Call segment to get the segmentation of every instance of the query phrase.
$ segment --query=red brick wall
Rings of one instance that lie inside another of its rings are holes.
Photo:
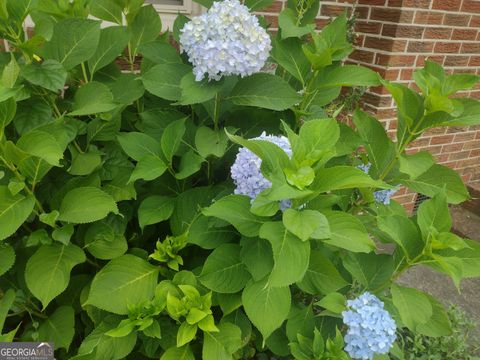
[[[448,72],[467,72],[480,74],[480,0],[332,0],[322,1],[317,23],[320,29],[332,18],[346,10],[350,12],[354,9],[356,15],[357,49],[350,57],[350,61],[365,65],[377,71],[386,79],[412,85],[412,74],[415,69],[422,66],[427,58],[442,64]],[[440,128],[429,131],[413,143],[409,151],[429,150],[439,162],[458,171],[464,180],[472,186],[480,188],[480,126],[464,128]],[[384,122],[385,126],[392,134],[396,126],[395,107],[391,97],[383,87],[369,89],[363,99],[363,106]],[[278,25],[276,15],[284,6],[284,1],[275,1],[273,5],[262,13],[274,30]],[[402,189],[398,194],[400,200],[409,207],[413,206],[414,195]],[[463,95],[480,99],[480,85]]]

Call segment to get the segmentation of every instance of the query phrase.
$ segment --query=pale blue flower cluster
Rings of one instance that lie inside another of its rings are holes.
[[[385,205],[389,205],[391,197],[398,191],[398,187],[393,189],[380,190],[375,192],[374,193],[374,197],[376,202],[381,203]],[[371,167],[370,163],[366,164],[362,164],[357,166],[357,168],[363,171],[368,174]]]
[[[241,147],[238,152],[234,163],[231,168],[231,176],[236,187],[233,193],[248,196],[253,200],[264,190],[269,188],[272,186],[271,182],[264,177],[260,169],[262,160],[247,148]],[[288,156],[292,155],[291,147],[287,137],[268,135],[264,132],[258,137],[253,140],[264,140],[273,143],[281,148]],[[288,199],[281,202],[282,210],[291,206],[291,203]]]
[[[348,354],[354,359],[359,359],[372,360],[375,353],[382,354],[388,353],[396,338],[396,324],[390,315],[384,308],[384,304],[375,296],[366,292],[354,300],[346,301],[350,310],[342,312],[344,323],[349,327],[344,339],[346,344],[345,349]]]
[[[180,42],[183,51],[187,53],[190,61],[193,65],[193,70],[196,80],[200,82],[206,73],[210,79],[219,80],[222,76],[235,75],[247,76],[260,71],[268,57],[271,49],[271,43],[270,38],[266,31],[260,26],[256,17],[250,14],[248,8],[236,0],[226,0],[219,2],[214,2],[211,8],[206,13],[194,18],[181,29]]]

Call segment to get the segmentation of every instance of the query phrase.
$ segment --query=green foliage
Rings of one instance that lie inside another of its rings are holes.
[[[413,354],[463,358],[466,343],[456,330],[462,322],[448,316],[440,303],[425,293],[396,285],[394,280],[406,270],[421,263],[449,276],[459,288],[461,279],[480,276],[480,244],[453,234],[448,205],[460,203],[469,197],[458,173],[438,164],[429,153],[406,154],[407,147],[426,130],[438,126],[479,125],[480,101],[459,98],[456,92],[474,87],[479,77],[468,74],[447,75],[439,65],[429,62],[414,74],[420,92],[382,79],[373,70],[343,63],[353,49],[346,15],[341,15],[317,33],[314,26],[320,3],[315,0],[289,0],[279,17],[279,34],[273,36],[271,57],[277,66],[274,74],[261,72],[247,77],[229,76],[217,81],[195,81],[190,62],[171,45],[154,7],[139,0],[52,1],[0,0],[0,32],[13,50],[0,58],[0,341],[54,341],[58,359],[217,359],[288,358],[303,359],[347,359],[341,315],[348,300],[367,290],[382,298],[402,334],[389,356],[401,359]],[[398,110],[397,142],[390,139],[380,121],[358,109],[353,112],[354,129],[334,119],[341,110],[354,111],[350,105],[334,109],[345,86],[358,95],[367,87],[383,85],[393,94]],[[272,185],[253,199],[236,193],[228,173],[240,145],[261,158],[261,173]],[[375,203],[374,192],[403,186],[430,197],[411,217],[394,200],[388,205]],[[291,155],[269,141],[251,140],[264,132],[289,137]],[[272,0],[248,0],[244,3],[254,11],[270,6]],[[172,27],[177,42],[180,30],[189,19],[180,14]],[[27,15],[36,23],[30,38],[22,29]],[[371,163],[369,174],[358,169],[358,165]],[[387,244],[388,252],[378,250],[379,242]],[[211,0],[200,0],[201,5],[211,6]]]

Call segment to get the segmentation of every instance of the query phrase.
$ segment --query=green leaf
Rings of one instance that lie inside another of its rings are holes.
[[[325,243],[349,250],[355,252],[363,252],[367,253],[375,249],[375,245],[373,241],[369,236],[364,226],[359,219],[354,216],[344,212],[336,211],[321,211],[326,216],[330,226],[331,234],[331,238],[327,240],[324,240]]]
[[[127,46],[129,39],[129,35],[126,28],[121,26],[112,26],[100,30],[99,44],[95,52],[88,61],[88,67],[91,75],[108,65],[118,57]]]
[[[190,342],[194,339],[197,332],[198,327],[196,324],[192,325],[188,324],[187,322],[183,322],[180,326],[177,333],[177,347],[181,347]]]
[[[350,253],[345,257],[343,262],[344,266],[351,275],[355,279],[368,290],[375,290],[384,285],[390,280],[394,272],[395,268],[394,258],[392,256],[372,253],[366,254],[358,254]]]
[[[175,175],[176,179],[182,180],[187,178],[192,175],[196,173],[200,170],[202,165],[205,160],[199,155],[194,151],[190,149],[184,154],[182,156],[179,167],[179,171]]]
[[[210,154],[219,158],[223,156],[227,150],[228,140],[224,132],[219,131],[215,131],[206,126],[202,126],[197,129],[195,137],[195,145],[200,155],[204,158],[207,158]]]
[[[68,171],[71,175],[75,175],[79,176],[88,175],[90,174],[102,164],[101,153],[94,151],[82,153],[79,152],[75,153],[72,152],[72,160],[71,165]]]
[[[163,196],[153,195],[143,200],[139,207],[138,212],[138,217],[140,228],[144,229],[145,226],[158,223],[165,220],[169,219],[173,212],[175,204],[174,198]]]
[[[113,102],[113,95],[107,86],[98,82],[89,82],[78,89],[74,97],[74,102],[72,108],[74,110],[67,115],[72,116],[81,116],[107,112],[112,110],[119,105]]]
[[[334,190],[369,187],[386,187],[385,184],[380,181],[374,180],[368,175],[361,170],[351,166],[340,165],[327,168],[323,168],[318,170],[314,181],[310,188],[311,189],[321,193]]]
[[[68,245],[63,245],[55,244],[53,245],[42,245],[30,258],[27,263],[25,271],[25,280],[28,288],[35,297],[41,301],[44,310],[52,300],[66,289],[70,280],[70,273],[73,267],[85,261],[85,253],[77,246],[72,244]]]
[[[59,210],[60,214],[58,220],[73,223],[88,223],[103,219],[105,217],[111,212],[117,214],[118,210],[115,202],[112,197],[100,189],[93,187],[81,187],[70,190],[64,197]]]
[[[131,104],[142,97],[145,91],[143,84],[137,74],[129,73],[127,74],[123,74],[116,78],[115,82],[108,84],[109,88],[114,96],[114,102],[127,105]]]
[[[426,172],[435,162],[432,156],[429,152],[425,151],[421,151],[412,155],[402,154],[399,159],[400,167],[400,171],[410,176],[410,178],[415,178]]]
[[[313,250],[311,251],[309,265],[305,274],[305,275],[301,281],[297,283],[298,287],[303,291],[312,295],[325,294],[336,291],[348,285],[348,284],[330,260],[319,251]]]
[[[346,311],[346,304],[347,300],[344,295],[336,292],[333,292],[329,293],[319,301],[315,304],[322,307],[329,311],[330,311],[336,314],[341,314],[345,309]]]
[[[315,24],[309,24],[305,26],[298,26],[297,15],[294,10],[287,8],[280,13],[278,20],[281,31],[281,35],[282,39],[293,37],[301,37],[312,32],[315,28]]]
[[[235,86],[227,99],[232,101],[235,105],[252,106],[280,111],[289,108],[300,101],[300,97],[290,85],[281,78],[267,73],[258,73],[247,77],[240,79]]]
[[[244,236],[253,237],[258,235],[260,228],[263,223],[262,219],[260,217],[256,216],[250,212],[250,197],[239,195],[229,195],[216,201],[210,206],[206,208],[202,211],[205,216],[213,216],[226,221],[231,224]]]
[[[381,79],[378,73],[366,67],[358,65],[344,65],[342,66],[334,67],[333,70],[326,73],[322,80],[320,85],[325,87],[332,86],[362,86],[366,87],[371,86],[377,86],[381,85],[380,79]]]
[[[274,264],[272,247],[268,241],[260,238],[254,238],[242,237],[240,244],[242,247],[240,254],[242,261],[246,266],[255,281],[259,281],[269,274],[270,274],[273,268]]]
[[[410,179],[400,180],[401,183],[410,189],[431,197],[441,191],[445,188],[448,203],[458,204],[468,199],[469,198],[469,194],[459,174],[454,170],[442,165],[434,164],[425,172],[415,178]]]
[[[42,53],[44,58],[55,60],[62,64],[66,70],[70,70],[76,66],[92,57],[96,50],[99,42],[100,34],[100,22],[88,19],[74,18],[58,21],[54,27],[53,35],[50,41],[45,44]]]
[[[160,144],[164,155],[168,163],[172,164],[172,159],[178,150],[182,140],[184,134],[186,130],[185,119],[181,119],[172,122],[166,127],[162,135]]]
[[[74,232],[74,227],[72,224],[68,224],[64,226],[57,228],[52,232],[52,239],[61,243],[65,245],[68,245],[72,236]]]
[[[212,360],[233,360],[233,354],[242,347],[242,334],[239,327],[231,323],[226,322],[218,325],[219,332],[204,332],[204,339],[202,353],[202,358]]]
[[[278,37],[276,37],[273,42],[273,48],[271,52],[272,58],[289,73],[303,84],[306,84],[306,79],[310,69],[310,65],[302,51],[300,39],[291,38],[282,40]]]
[[[127,132],[125,133],[121,133],[117,135],[117,139],[120,145],[126,154],[134,160],[139,161],[143,159],[147,155],[151,155],[157,158],[160,153],[160,144],[153,138],[143,133],[137,132]]]
[[[396,154],[396,149],[394,144],[388,136],[382,124],[376,119],[365,112],[358,109],[354,112],[353,120],[357,130],[364,142],[365,148],[368,154],[368,159],[372,165],[370,171],[373,175],[378,177],[383,171],[386,171],[391,162],[394,161]]]
[[[2,102],[0,102],[0,133],[2,133],[4,128],[12,121],[15,115],[17,107],[16,102],[14,98],[10,98]]]
[[[434,337],[438,337],[451,335],[452,331],[452,325],[443,305],[431,296],[427,294],[425,294],[429,300],[432,306],[432,316],[429,321],[424,324],[419,324],[416,329],[417,332],[423,335]]]
[[[177,50],[171,45],[160,40],[144,43],[140,48],[140,52],[144,58],[150,61],[155,64],[182,64],[182,60]]]
[[[51,165],[56,166],[60,166],[59,160],[63,159],[63,151],[55,137],[44,131],[38,130],[34,130],[24,135],[18,140],[17,145],[20,149],[31,155],[39,157]]]
[[[456,251],[452,249],[437,250],[436,253],[444,257],[454,257],[461,260],[462,264],[462,276],[465,278],[480,277],[480,245],[478,242],[471,240],[465,240],[465,242],[468,246],[468,248],[463,249]]]
[[[174,63],[170,64],[166,63],[167,64],[159,64],[154,66],[142,75],[142,81],[147,91],[161,98],[173,101],[178,101],[181,99],[182,89],[180,85],[182,78],[192,70],[188,65]]]
[[[30,100],[26,100],[23,102],[23,106],[18,107],[13,122],[17,131],[20,135],[24,135],[30,131],[37,128],[54,121],[51,107],[43,101],[41,101],[38,99],[34,99]]]
[[[273,287],[268,284],[268,279],[258,282],[250,281],[245,288],[242,294],[242,300],[245,311],[248,317],[261,333],[265,341],[276,329],[278,329],[287,318],[289,314],[291,305],[291,294],[288,286],[282,287]]]
[[[208,288],[218,293],[236,293],[243,289],[250,278],[250,275],[241,260],[240,253],[241,250],[239,245],[235,244],[223,244],[217,248],[207,257],[201,273],[199,279],[202,284]]]
[[[0,246],[0,277],[4,274],[12,267],[15,262],[15,252],[13,248],[8,244],[3,244],[1,245]],[[1,326],[0,328],[0,333],[1,331]]]
[[[2,72],[1,83],[5,87],[10,89],[14,88],[16,82],[18,78],[18,76],[20,72],[20,68],[15,58],[11,52],[11,59],[9,63],[5,65]]]
[[[286,229],[281,222],[266,222],[260,229],[259,233],[260,237],[268,240],[272,245],[274,261],[274,266],[268,281],[270,286],[278,287],[287,286],[293,283],[301,280],[304,276],[308,267],[310,254],[310,243],[302,241]]]
[[[20,194],[12,195],[11,194],[7,186],[0,186],[0,240],[3,240],[14,234],[19,227],[25,222],[32,212],[35,204],[34,196],[28,196],[26,197]]]
[[[22,68],[21,74],[26,80],[35,85],[37,85],[54,92],[61,90],[63,88],[67,78],[67,72],[62,65],[58,62],[54,60],[45,60],[41,65],[29,64]]]
[[[15,300],[16,294],[14,290],[12,289],[7,289],[0,300],[0,335],[2,332],[2,330],[9,311],[13,304]]]
[[[123,227],[118,225],[113,221],[106,220],[104,221],[96,222],[89,226],[85,233],[84,239],[85,243],[84,248],[95,257],[102,260],[108,260],[113,259],[122,255],[128,250],[128,246],[127,241],[123,232]]]
[[[224,224],[222,221],[215,218],[208,218],[202,215],[198,215],[190,225],[188,235],[188,242],[206,249],[213,249],[217,247],[221,244],[231,242],[237,238],[237,233],[232,228],[223,226]]]
[[[123,9],[119,2],[110,0],[96,0],[91,3],[90,8],[90,13],[97,18],[118,24],[122,24],[122,13]]]
[[[128,314],[128,304],[136,304],[149,300],[153,297],[156,287],[159,268],[153,266],[144,260],[136,256],[127,254],[112,260],[99,271],[95,276],[92,282],[87,303],[104,310],[117,314]]]
[[[181,90],[181,97],[178,104],[184,105],[188,105],[193,104],[202,103],[214,98],[218,92],[222,89],[223,83],[222,81],[211,81],[207,79],[204,79],[200,81],[196,81],[193,73],[187,73],[181,80],[180,84]]]
[[[307,210],[299,211],[291,209],[286,209],[283,213],[283,223],[288,231],[300,238],[301,240],[306,241],[310,238],[321,239],[330,238],[330,230],[328,222],[325,216],[319,212],[314,210]]]
[[[163,354],[160,359],[161,360],[195,360],[193,353],[189,346],[187,346],[189,345],[178,348],[175,346],[167,349]]]
[[[398,215],[391,215],[387,216],[382,216],[377,218],[378,228],[382,231],[389,235],[390,238],[401,248],[408,259],[412,259],[421,253],[425,245],[418,230],[413,221],[406,217]]]
[[[427,323],[433,315],[433,308],[427,296],[418,290],[412,288],[402,287],[393,283],[391,288],[393,304],[394,304],[400,315],[402,321],[410,330],[415,332],[419,325]]]
[[[427,240],[432,232],[434,233],[439,232],[449,232],[452,225],[452,220],[446,199],[445,194],[439,193],[431,199],[424,202],[419,206],[417,213],[417,222],[424,239]]]
[[[68,351],[74,335],[75,331],[74,327],[75,323],[75,318],[74,309],[70,306],[61,306],[56,309],[54,313],[47,318],[40,326],[38,329],[38,338],[46,342],[53,342],[56,350],[62,348]]]
[[[111,316],[103,319],[100,323],[83,341],[78,350],[78,355],[70,359],[81,360],[105,359],[118,360],[125,359],[135,346],[137,339],[137,335],[135,331],[125,337],[119,338],[108,336],[106,333],[110,330],[114,329],[118,326],[119,320]]]
[[[131,35],[130,46],[133,57],[137,54],[138,50],[141,45],[155,40],[160,34],[162,26],[158,11],[151,5],[141,7],[130,26]]]

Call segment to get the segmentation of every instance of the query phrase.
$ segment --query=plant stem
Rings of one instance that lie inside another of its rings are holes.
[[[218,92],[215,96],[214,113],[214,130],[217,131],[218,131],[219,110],[220,106],[220,98]]]
[[[81,65],[82,71],[84,78],[85,83],[88,83],[89,81],[86,70],[85,64],[82,61]]]

